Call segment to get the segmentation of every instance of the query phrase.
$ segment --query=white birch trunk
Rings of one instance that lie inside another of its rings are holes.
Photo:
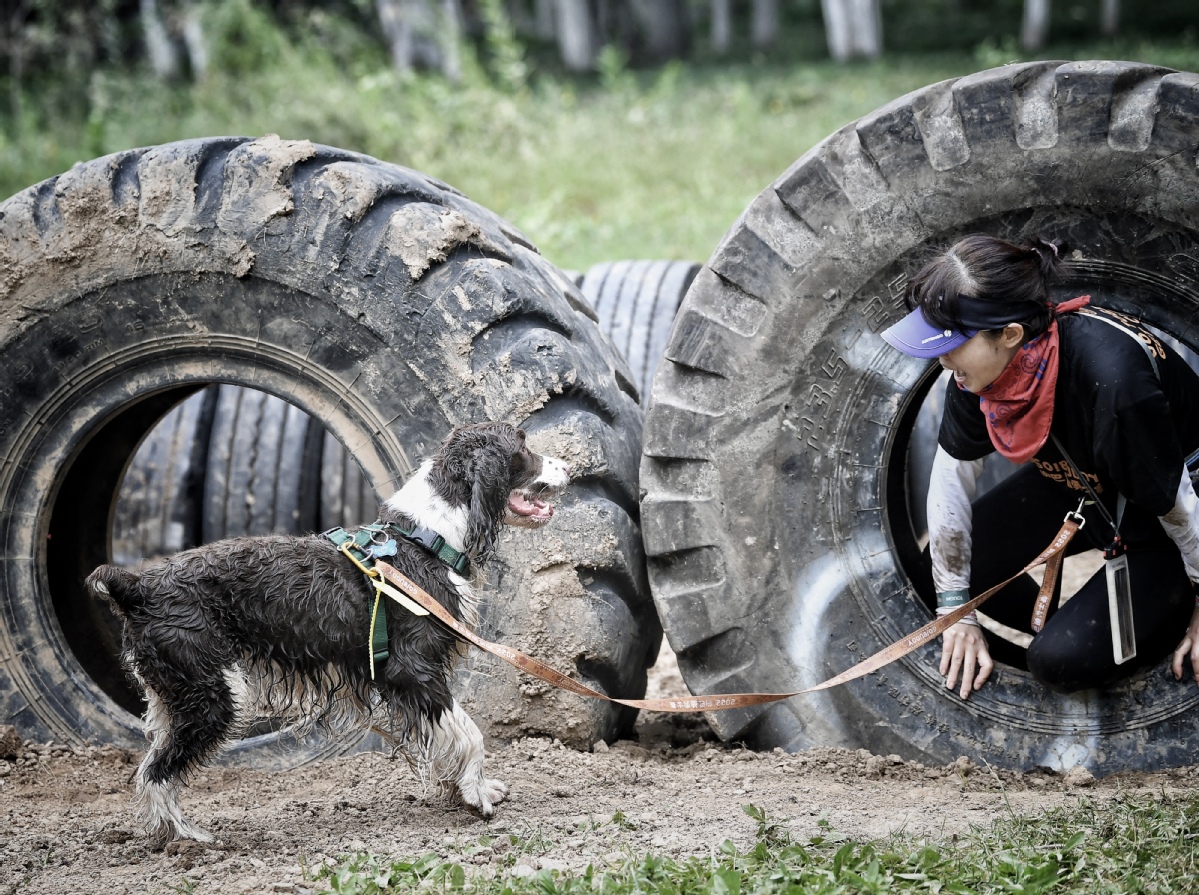
[[[167,29],[156,0],[140,0],[139,12],[148,59],[152,70],[159,78],[168,79],[177,77],[180,72],[180,61],[176,46]]]
[[[181,34],[184,46],[187,52],[189,65],[194,80],[202,80],[208,73],[208,54],[207,45],[204,36],[200,11],[195,5],[189,5],[182,14],[181,25]]]
[[[713,51],[719,54],[724,54],[730,49],[732,41],[732,19],[731,0],[711,0],[711,27],[710,38]]]
[[[853,47],[856,55],[871,59],[878,58],[882,51],[882,24],[879,0],[850,0],[853,35]]]
[[[1050,10],[1050,0],[1025,0],[1023,21],[1021,35],[1021,44],[1026,51],[1037,51],[1042,47],[1047,36]]]
[[[594,70],[598,51],[598,43],[595,32],[595,28],[588,0],[557,0],[556,13],[556,21],[559,50],[563,63],[569,71],[584,72]]]
[[[414,66],[413,36],[411,28],[405,17],[404,0],[375,0],[375,8],[394,68],[399,72],[410,71]]]

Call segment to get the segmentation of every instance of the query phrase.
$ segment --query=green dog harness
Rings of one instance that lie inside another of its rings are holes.
[[[369,655],[372,681],[375,677],[375,666],[386,661],[389,655],[385,605],[381,599],[384,594],[415,615],[427,615],[428,611],[386,582],[375,567],[376,561],[395,556],[398,552],[397,538],[403,538],[419,545],[434,555],[439,561],[458,574],[469,575],[470,557],[447,544],[442,536],[430,529],[418,527],[408,530],[394,523],[376,523],[362,526],[353,535],[338,526],[328,530],[320,535],[330,541],[364,573],[376,593],[371,616]]]

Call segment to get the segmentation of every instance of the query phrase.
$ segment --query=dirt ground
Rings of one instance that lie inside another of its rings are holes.
[[[537,869],[597,867],[631,852],[681,856],[705,854],[728,838],[741,847],[752,843],[756,827],[741,806],[755,804],[799,838],[816,835],[823,822],[851,837],[881,837],[895,831],[938,838],[988,823],[1006,812],[1037,813],[1084,798],[1103,800],[1119,792],[1193,790],[1199,768],[1095,780],[1086,772],[1014,774],[976,767],[966,759],[935,769],[869,753],[822,749],[798,754],[756,753],[714,742],[705,722],[691,716],[644,715],[638,725],[639,740],[575,752],[546,739],[526,739],[489,749],[489,774],[507,782],[511,793],[490,821],[426,797],[404,760],[366,753],[283,773],[224,768],[203,770],[184,793],[184,811],[217,837],[210,847],[182,841],[157,852],[148,849],[131,816],[132,774],[140,755],[106,746],[77,749],[27,742],[7,761],[0,745],[0,895],[18,892],[89,893],[305,893],[319,890],[314,868],[357,850],[412,858],[431,852],[491,874],[515,860],[511,873],[530,874]],[[650,696],[681,695],[686,691],[668,649],[651,675]]]

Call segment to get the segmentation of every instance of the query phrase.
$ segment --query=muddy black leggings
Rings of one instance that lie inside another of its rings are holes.
[[[1141,526],[1150,532],[1144,540],[1129,544],[1128,558],[1137,649],[1136,658],[1117,666],[1113,658],[1105,571],[1101,569],[1072,597],[1055,609],[1026,651],[987,632],[987,642],[994,660],[1027,669],[1049,688],[1063,693],[1106,686],[1170,655],[1184,637],[1196,601],[1179,552],[1160,525]],[[1030,465],[1022,468],[974,502],[971,594],[978,594],[1013,575],[1048,545],[1061,526],[1065,513],[1077,507],[1077,498],[1059,484],[1044,478]],[[980,611],[1008,626],[1031,633],[1030,618],[1038,590],[1036,582],[1026,574],[989,599]],[[1070,554],[1088,550],[1107,538],[1111,530],[1092,509],[1086,510],[1087,524],[1070,546]]]

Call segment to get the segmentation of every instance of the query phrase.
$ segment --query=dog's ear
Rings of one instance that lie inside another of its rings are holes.
[[[469,471],[471,489],[465,540],[466,553],[474,560],[481,561],[492,552],[507,504],[510,472],[509,468],[510,452],[498,449],[499,445],[491,445],[475,452]]]

